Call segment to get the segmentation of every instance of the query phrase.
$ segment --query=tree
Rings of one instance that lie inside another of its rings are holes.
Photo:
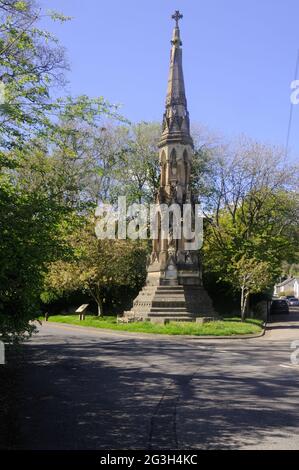
[[[240,299],[241,315],[242,321],[245,321],[246,312],[250,293],[251,294],[258,293],[271,286],[272,279],[271,272],[271,267],[269,263],[252,258],[248,259],[243,256],[238,261],[232,262],[229,271],[230,272],[229,281],[233,280],[234,289],[241,291],[241,301]]]
[[[214,195],[215,157],[221,149],[222,138],[217,135],[204,126],[198,123],[192,125],[191,133],[194,144],[194,154],[192,160],[192,168],[190,182],[191,189],[193,196],[197,202],[202,203],[209,201]]]
[[[112,199],[116,199],[119,195],[127,197],[128,203],[140,203],[153,202],[159,185],[160,177],[160,171],[157,146],[161,131],[161,126],[156,123],[150,123],[143,122],[116,129],[115,137],[119,142],[119,137],[122,136],[122,144],[118,147],[118,151],[116,155],[115,165],[113,169],[113,187],[111,191],[111,195]]]
[[[50,92],[51,88],[63,83],[63,74],[67,67],[64,50],[49,33],[38,28],[37,24],[42,17],[46,15],[50,16],[53,20],[66,21],[67,17],[53,12],[43,13],[36,3],[30,0],[19,1],[13,0],[0,0],[0,16],[1,20],[0,37],[0,81],[4,84],[5,100],[0,109],[0,125],[1,129],[0,146],[2,162],[10,166],[5,150],[18,149],[23,148],[26,142],[36,135],[46,132],[51,123],[50,116],[55,107],[50,100]]]
[[[104,168],[101,164],[101,174],[109,184],[109,188],[104,195],[114,201],[119,195],[127,197],[128,203],[154,203],[160,183],[160,167],[158,155],[158,144],[161,134],[161,124],[154,122],[140,122],[140,123],[107,128],[102,137],[106,145],[105,150],[106,155],[111,157],[107,160],[111,163]],[[206,176],[210,170],[211,155],[215,149],[215,140],[217,139],[199,125],[191,129],[194,141],[194,155],[192,163],[191,189],[194,196],[197,200],[201,194],[208,195],[210,191]],[[99,156],[103,156],[102,146],[98,144]]]
[[[67,260],[60,260],[51,264],[45,280],[45,288],[47,292],[52,292],[59,296],[79,290],[86,292],[94,299],[98,306],[98,316],[102,315],[103,311],[103,298],[108,287],[124,286],[137,287],[142,285],[145,279],[145,270],[146,250],[143,243],[124,240],[99,240],[96,238],[94,220],[91,219],[80,224],[77,229],[69,238],[69,243],[73,250],[73,255],[71,259]]]
[[[37,313],[38,284],[41,279],[40,272],[44,261],[48,262],[50,256],[48,249],[57,237],[55,230],[61,210],[57,208],[57,202],[48,200],[45,194],[39,194],[26,190],[25,178],[20,171],[32,137],[41,133],[45,126],[51,127],[47,114],[50,110],[49,103],[50,88],[54,81],[60,81],[61,73],[66,67],[63,51],[50,37],[47,33],[36,28],[36,24],[41,15],[40,11],[33,1],[0,0],[0,15],[1,19],[0,38],[0,81],[4,84],[5,100],[0,106],[0,248],[0,335],[5,341],[19,338],[33,330],[30,321]]]
[[[49,263],[62,258],[70,251],[66,238],[75,221],[75,214],[86,212],[90,207],[91,202],[84,192],[81,182],[86,173],[86,167],[82,160],[79,164],[79,147],[75,141],[83,142],[84,130],[98,127],[103,115],[114,115],[115,109],[102,98],[90,98],[83,96],[75,98],[67,97],[53,101],[51,97],[52,89],[62,83],[66,63],[63,50],[49,33],[38,28],[37,23],[44,14],[33,1],[0,0],[0,79],[5,86],[5,102],[0,107],[0,315],[0,338],[6,340],[18,339],[34,330],[30,321],[37,317],[39,310],[39,298],[45,272]],[[48,15],[54,20],[65,21],[65,16],[49,11]]]
[[[236,284],[241,291],[241,282],[237,281],[240,261],[242,267],[245,260],[255,260],[260,269],[259,263],[268,263],[267,270],[273,285],[282,272],[282,261],[295,262],[297,256],[298,236],[298,216],[299,200],[297,188],[298,181],[297,170],[285,164],[280,151],[252,142],[243,140],[238,146],[231,148],[227,147],[223,153],[215,157],[210,183],[213,190],[210,197],[202,202],[206,213],[206,226],[204,246],[205,267],[207,271],[215,273],[219,280],[226,280],[234,290]],[[242,301],[241,311],[244,306]]]
[[[289,263],[285,261],[282,264],[282,277],[285,279],[289,277],[298,277],[299,275],[299,264],[293,263]],[[297,256],[298,260],[299,258],[299,253]]]
[[[96,127],[99,118],[106,112],[106,108],[84,97],[80,97],[74,102],[68,99],[68,105],[61,110],[58,122],[47,137],[39,138],[27,143],[26,149],[14,149],[6,155],[18,162],[14,169],[2,171],[0,178],[0,308],[0,334],[6,339],[21,338],[26,332],[30,333],[34,330],[30,323],[39,313],[40,294],[43,287],[43,278],[49,264],[69,256],[72,249],[69,245],[67,236],[76,226],[77,214],[87,214],[96,204],[86,192],[85,184],[93,169],[79,152],[79,147],[73,143],[84,139],[86,122],[87,117],[89,127]]]

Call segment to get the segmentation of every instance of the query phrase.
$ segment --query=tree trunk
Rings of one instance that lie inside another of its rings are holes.
[[[100,288],[97,286],[98,287],[89,290],[90,293],[93,298],[96,302],[97,304],[97,308],[98,312],[97,316],[102,316],[103,312],[103,305]]]
[[[242,322],[244,322],[246,318],[246,314],[248,298],[248,294],[245,289],[245,287],[242,287],[241,292],[241,318]]]
[[[244,302],[244,289],[242,286],[241,291],[240,305],[241,317],[241,318],[243,322],[244,308],[243,309]]]
[[[97,299],[98,312],[98,316],[102,316],[103,310],[103,306],[102,302],[100,298]]]

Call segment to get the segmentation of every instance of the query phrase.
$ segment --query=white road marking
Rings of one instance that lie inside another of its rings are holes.
[[[293,365],[281,364],[278,366],[285,368],[290,368],[292,369],[297,366]]]
[[[221,353],[226,354],[230,353],[228,354],[235,355],[242,355],[242,353],[239,353],[228,350],[224,350],[219,348],[215,348],[215,351]]]

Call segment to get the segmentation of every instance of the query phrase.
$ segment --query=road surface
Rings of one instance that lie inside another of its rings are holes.
[[[20,395],[17,405],[19,417],[19,449],[98,449],[102,450],[125,449],[295,449],[299,450],[299,366],[290,363],[291,343],[299,338],[299,311],[294,310],[287,321],[273,323],[264,337],[253,339],[208,340],[192,338],[165,337],[98,330],[50,323],[43,324],[38,335],[25,345],[25,355],[19,379]]]

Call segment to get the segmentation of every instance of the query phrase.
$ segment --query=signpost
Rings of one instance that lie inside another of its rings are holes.
[[[85,314],[87,309],[89,305],[90,304],[82,304],[76,311],[76,313],[79,313],[79,319],[80,321],[85,320]]]

